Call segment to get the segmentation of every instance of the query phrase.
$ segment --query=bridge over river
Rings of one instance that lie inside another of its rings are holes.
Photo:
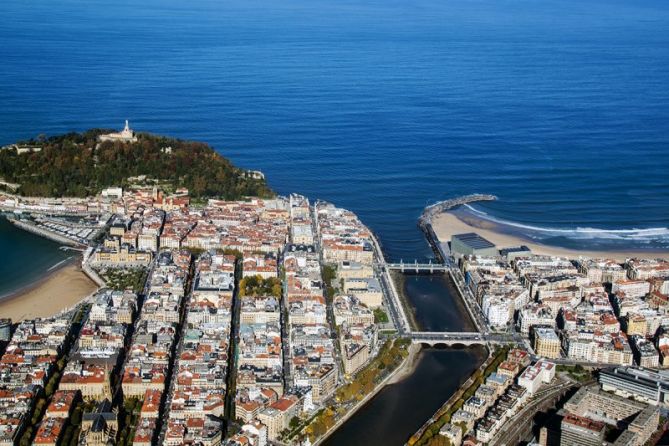
[[[403,273],[405,272],[426,273],[445,272],[449,271],[449,267],[447,265],[440,263],[433,263],[431,260],[427,263],[420,263],[416,260],[413,262],[408,262],[406,263],[401,260],[399,263],[380,263],[376,265],[389,270],[399,271]]]
[[[411,339],[412,343],[419,344],[426,344],[432,346],[443,345],[447,346],[460,345],[499,345],[516,344],[518,341],[513,334],[499,333],[458,332],[419,332],[415,331],[407,334],[407,337]]]
[[[424,261],[420,264],[418,260],[406,263],[402,260],[398,263],[386,262],[376,237],[372,234],[376,262],[374,266],[379,273],[380,283],[387,300],[389,313],[397,330],[400,335],[411,335],[414,342],[433,345],[440,344],[448,345],[463,344],[467,345],[476,344],[501,343],[506,342],[498,337],[491,337],[486,333],[487,326],[479,308],[470,292],[465,285],[464,278],[453,264],[451,257],[437,247],[436,254],[443,262]],[[421,273],[450,273],[456,287],[477,329],[484,334],[474,333],[441,333],[413,332],[398,291],[391,276],[390,271]],[[438,242],[431,229],[431,221],[433,217],[444,211],[458,206],[477,201],[496,200],[495,195],[477,194],[471,194],[436,203],[425,208],[419,220],[420,225],[426,233],[430,243],[438,246]]]

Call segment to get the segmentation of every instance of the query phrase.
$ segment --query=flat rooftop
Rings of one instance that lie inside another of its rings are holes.
[[[528,246],[524,245],[523,245],[515,247],[511,247],[500,249],[500,255],[505,256],[511,253],[531,252],[531,250]]]
[[[451,239],[456,239],[473,249],[479,249],[494,248],[495,244],[475,233],[467,233],[463,234],[457,234],[453,235]]]

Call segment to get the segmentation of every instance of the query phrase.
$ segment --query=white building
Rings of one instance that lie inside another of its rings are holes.
[[[101,196],[105,198],[108,198],[121,199],[123,194],[123,189],[120,187],[108,187],[110,188],[103,189],[101,192]]]
[[[540,360],[536,363],[526,368],[518,378],[518,385],[519,385],[527,389],[530,394],[536,392],[543,383],[550,383],[555,375],[555,364],[551,361]]]
[[[134,131],[129,128],[128,120],[126,120],[124,129],[120,132],[111,133],[107,134],[99,135],[98,140],[101,142],[109,141],[116,142],[137,142],[138,139],[135,135]]]
[[[503,327],[507,325],[511,319],[513,309],[513,305],[512,301],[494,296],[486,296],[483,297],[482,305],[482,309],[489,324],[494,327]]]
[[[628,280],[624,281],[617,281],[612,284],[612,293],[615,294],[624,293],[625,296],[630,297],[643,297],[650,292],[650,283],[644,280]]]

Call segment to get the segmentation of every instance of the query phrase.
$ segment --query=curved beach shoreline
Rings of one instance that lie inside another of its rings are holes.
[[[669,255],[669,250],[610,250],[572,249],[546,245],[518,235],[512,235],[501,231],[495,223],[468,215],[464,216],[454,214],[450,212],[445,212],[433,218],[432,227],[439,240],[444,243],[450,241],[452,235],[471,232],[475,232],[497,245],[498,248],[512,247],[526,244],[535,254],[542,254],[572,258],[585,257],[614,259],[621,262],[628,258],[657,258]]]
[[[29,285],[10,294],[0,298],[0,316],[10,318],[15,322],[38,317],[49,317],[75,305],[98,288],[81,269],[77,261],[78,255],[60,264],[43,277]]]
[[[53,276],[59,273],[63,269],[76,263],[77,256],[71,256],[53,265],[42,274],[29,281],[17,288],[9,290],[3,294],[0,294],[0,304],[18,297],[27,293],[36,288],[48,280]]]

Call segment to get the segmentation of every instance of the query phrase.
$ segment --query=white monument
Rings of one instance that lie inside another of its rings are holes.
[[[120,132],[105,134],[99,136],[98,139],[100,142],[109,141],[132,142],[137,142],[137,138],[134,133],[134,131],[129,128],[129,124],[128,120],[125,120],[125,125],[124,129]]]

